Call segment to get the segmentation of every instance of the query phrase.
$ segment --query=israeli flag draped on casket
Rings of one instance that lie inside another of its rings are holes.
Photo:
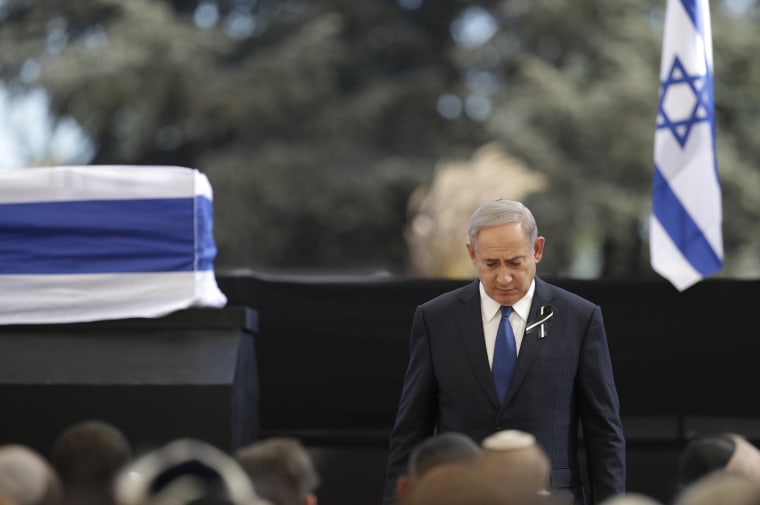
[[[213,234],[212,189],[207,177],[194,169],[169,166],[68,166],[24,169],[0,172],[0,324],[46,324],[140,317],[158,317],[190,306],[223,307],[227,300],[216,284],[213,267],[216,250]]]

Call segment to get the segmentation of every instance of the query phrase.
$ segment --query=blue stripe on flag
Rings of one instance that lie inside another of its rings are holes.
[[[217,252],[215,241],[213,235],[213,204],[209,199],[203,196],[195,196],[196,214],[196,225],[197,237],[195,254],[197,263],[196,270],[213,270],[213,260],[215,259]]]
[[[659,168],[655,165],[652,202],[653,213],[677,247],[686,258],[696,271],[704,275],[708,275],[721,268],[722,262],[707,240],[704,234],[681,203],[662,174]]]
[[[698,15],[696,0],[681,0],[682,5],[692,21],[697,30],[701,32],[701,23],[699,22]]]
[[[0,274],[38,274],[164,272],[193,271],[195,247],[194,198],[171,198],[167,199],[102,200],[0,204]],[[206,202],[199,205],[199,214],[209,214]],[[203,263],[210,263],[208,251]]]

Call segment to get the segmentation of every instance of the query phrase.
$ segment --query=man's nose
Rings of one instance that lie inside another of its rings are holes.
[[[511,272],[509,268],[505,266],[501,266],[498,271],[497,276],[497,281],[501,284],[507,284],[511,282],[512,277]]]

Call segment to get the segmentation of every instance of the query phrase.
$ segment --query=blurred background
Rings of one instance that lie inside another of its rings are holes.
[[[210,178],[215,194],[216,269],[276,272],[363,273],[428,277],[465,277],[474,275],[465,248],[467,217],[482,201],[502,197],[522,200],[535,212],[540,231],[548,240],[539,274],[579,278],[656,277],[649,264],[648,235],[654,133],[665,0],[485,0],[66,0],[0,0],[0,169],[67,164],[165,164],[197,168]],[[760,43],[754,33],[760,13],[756,0],[712,0],[718,159],[723,193],[725,262],[719,278],[759,278],[760,272],[760,66],[753,64]]]

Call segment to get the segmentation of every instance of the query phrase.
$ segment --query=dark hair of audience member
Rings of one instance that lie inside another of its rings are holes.
[[[97,485],[110,482],[116,474],[132,457],[132,452],[129,442],[118,428],[106,422],[98,420],[88,420],[71,425],[60,433],[54,442],[51,453],[51,460],[65,486],[72,485]]]

